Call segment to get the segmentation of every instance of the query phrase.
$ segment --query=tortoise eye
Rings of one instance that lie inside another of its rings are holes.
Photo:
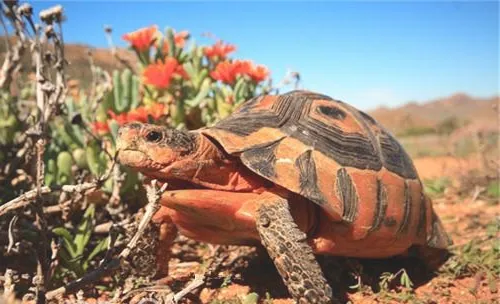
[[[162,133],[157,131],[151,131],[147,133],[145,137],[147,141],[152,142],[157,142],[161,140],[162,138]]]

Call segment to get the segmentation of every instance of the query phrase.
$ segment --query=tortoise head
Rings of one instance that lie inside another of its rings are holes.
[[[156,125],[140,123],[129,123],[122,126],[118,131],[117,145],[118,155],[118,159],[121,164],[135,169],[147,175],[157,175],[161,172],[165,175],[174,164],[190,157],[197,149],[198,137],[196,134]]]

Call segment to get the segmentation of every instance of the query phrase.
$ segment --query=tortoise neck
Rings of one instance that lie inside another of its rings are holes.
[[[194,132],[189,132],[195,142],[196,149],[192,155],[192,159],[202,162],[210,161],[214,163],[224,163],[229,161],[229,157],[222,148],[204,135],[200,133]]]
[[[237,157],[233,157],[225,152],[220,145],[204,135],[196,132],[192,132],[196,141],[196,150],[191,154],[174,164],[169,170],[172,177],[182,179],[210,189],[219,190],[243,192],[254,191],[264,186],[264,181],[249,170],[242,164]]]

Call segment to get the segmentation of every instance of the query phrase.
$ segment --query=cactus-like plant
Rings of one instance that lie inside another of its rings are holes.
[[[113,101],[111,109],[116,113],[126,112],[137,107],[140,101],[139,94],[139,88],[140,82],[137,76],[133,74],[130,69],[126,69],[121,72],[116,69],[113,73]]]
[[[72,167],[74,163],[71,153],[67,152],[68,151],[63,151],[58,154],[57,159],[57,183],[60,184],[68,184],[73,183],[74,179],[73,180]]]

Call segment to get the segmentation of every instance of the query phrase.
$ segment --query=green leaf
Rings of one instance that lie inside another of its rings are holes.
[[[74,240],[76,247],[76,251],[78,255],[82,255],[90,239],[93,229],[95,210],[95,205],[90,204],[85,212],[81,223],[78,225]]]
[[[54,183],[55,183],[57,175],[57,169],[56,160],[52,159],[49,159],[47,162],[46,170],[45,174],[44,179],[46,185],[50,186]]]
[[[73,236],[68,230],[63,227],[57,227],[52,230],[53,233],[63,238],[64,246],[67,250],[71,258],[75,258],[78,254],[77,253],[77,249],[74,243],[73,242]]]
[[[73,181],[72,167],[74,162],[73,159],[72,155],[67,151],[63,151],[58,154],[57,159],[57,166],[58,170],[57,175],[57,180],[58,184],[62,185],[63,184],[72,183]]]
[[[163,50],[164,50],[165,43],[165,39],[163,38],[161,38],[158,43],[157,51],[156,51],[154,59],[154,62],[156,62],[159,60],[163,59],[167,54],[164,54]]]
[[[490,182],[487,188],[487,195],[493,198],[500,198],[500,184],[498,180],[495,180]]]
[[[124,91],[122,86],[121,75],[119,71],[114,69],[113,74],[113,90],[114,98],[113,111],[116,113],[121,113],[124,109],[124,107],[122,103],[123,95],[123,91]]]
[[[79,276],[81,276],[84,272],[79,260],[80,259],[72,257],[67,251],[65,246],[62,250],[59,250],[58,255],[60,259],[61,265],[63,267],[73,272]]]
[[[245,296],[242,301],[242,304],[257,304],[259,299],[259,297],[257,293],[253,292]]]
[[[234,97],[236,102],[238,102],[242,99],[244,98],[245,92],[247,88],[247,86],[246,82],[247,82],[244,77],[240,77],[237,81],[234,88]]]
[[[166,33],[166,38],[169,48],[169,54],[174,57],[177,52],[176,51],[175,41],[174,32],[172,28],[167,28]]]
[[[401,285],[407,288],[411,288],[413,287],[413,283],[410,278],[406,271],[404,269],[401,275],[400,281]]]
[[[120,126],[117,121],[113,120],[109,122],[109,125],[113,140],[116,141],[116,139],[118,136],[118,131]]]
[[[201,89],[203,85],[209,74],[209,73],[208,69],[204,68],[200,70],[197,76],[197,83],[193,82],[194,88],[197,90]],[[207,79],[211,80],[210,78]]]
[[[98,142],[92,141],[94,142],[90,142],[86,148],[86,153],[87,161],[89,168],[91,172],[94,176],[98,176],[102,175],[105,171],[107,163],[107,159],[105,153],[101,149],[97,143]]]
[[[189,77],[193,82],[197,79],[198,74],[197,71],[193,65],[193,63],[191,62],[187,62],[183,64],[183,67],[185,71]]]
[[[193,99],[187,100],[186,99],[185,104],[191,107],[198,107],[200,104],[210,92],[211,86],[211,81],[209,78],[205,78],[203,82],[199,92],[198,93]]]
[[[104,239],[103,239],[97,244],[89,255],[86,259],[83,265],[84,270],[87,270],[88,266],[89,263],[99,254],[104,251],[106,251],[109,245],[110,238],[109,236]]]

